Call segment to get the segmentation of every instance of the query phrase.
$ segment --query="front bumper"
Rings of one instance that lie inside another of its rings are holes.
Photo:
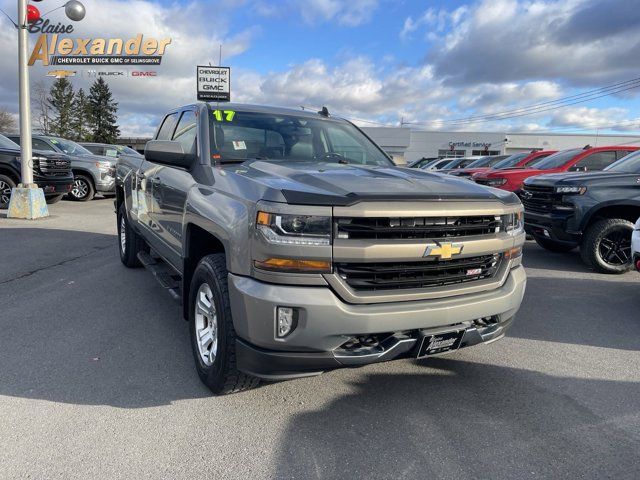
[[[416,356],[420,338],[426,335],[452,330],[466,330],[460,347],[493,341],[504,335],[520,305],[525,291],[526,277],[523,266],[519,266],[512,269],[501,287],[490,291],[439,299],[378,304],[349,304],[342,302],[328,287],[304,287],[267,284],[251,278],[229,274],[229,291],[236,331],[240,339],[237,346],[238,369],[262,378],[273,379],[313,375],[331,369],[348,366],[356,366],[410,356]],[[299,308],[298,327],[286,339],[275,339],[275,313],[278,305]],[[340,348],[350,339],[357,336],[386,334],[386,340],[370,351],[355,355]],[[494,319],[491,325],[480,325],[476,320],[489,317]]]
[[[73,176],[56,178],[54,177],[45,177],[38,175],[34,175],[34,181],[38,186],[38,187],[43,189],[45,196],[56,196],[69,193],[73,187]]]
[[[577,245],[581,242],[581,236],[579,232],[573,232],[570,228],[570,222],[573,218],[573,213],[552,213],[544,214],[527,211],[525,211],[524,216],[525,226],[525,230],[527,234],[549,239],[556,242]]]

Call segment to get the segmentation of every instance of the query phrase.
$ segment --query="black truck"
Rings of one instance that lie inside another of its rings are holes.
[[[525,207],[525,229],[539,245],[548,250],[558,252],[567,252],[579,246],[582,260],[594,270],[604,273],[622,273],[632,269],[631,238],[635,222],[640,216],[640,151],[627,156],[600,172],[543,175],[526,179],[520,198]]]
[[[74,178],[71,169],[70,159],[64,154],[53,153],[37,153],[32,156],[33,164],[34,182],[43,189],[47,203],[56,203],[65,195],[69,193],[73,186]],[[15,142],[0,134],[0,209],[6,209],[9,204],[12,189],[21,182],[21,171],[20,148]]]

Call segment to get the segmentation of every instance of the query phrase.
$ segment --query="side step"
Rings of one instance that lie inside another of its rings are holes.
[[[141,264],[149,271],[150,271],[161,286],[166,289],[173,299],[179,304],[181,304],[182,298],[180,282],[180,278],[171,272],[169,268],[162,261],[158,261],[152,257],[149,253],[142,251],[137,254],[137,257]]]

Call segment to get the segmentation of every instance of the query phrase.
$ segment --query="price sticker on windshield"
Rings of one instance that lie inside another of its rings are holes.
[[[233,121],[236,112],[231,110],[214,110],[212,113],[214,117],[217,121],[225,121],[229,122]]]

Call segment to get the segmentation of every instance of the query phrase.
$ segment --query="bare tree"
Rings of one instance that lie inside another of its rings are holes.
[[[51,122],[52,116],[51,107],[48,102],[47,97],[48,99],[49,90],[43,81],[38,81],[33,85],[31,98],[33,117],[34,129],[45,135],[49,135],[51,132]]]
[[[8,132],[10,133],[16,129],[16,122],[14,117],[5,107],[0,107],[0,132]]]

